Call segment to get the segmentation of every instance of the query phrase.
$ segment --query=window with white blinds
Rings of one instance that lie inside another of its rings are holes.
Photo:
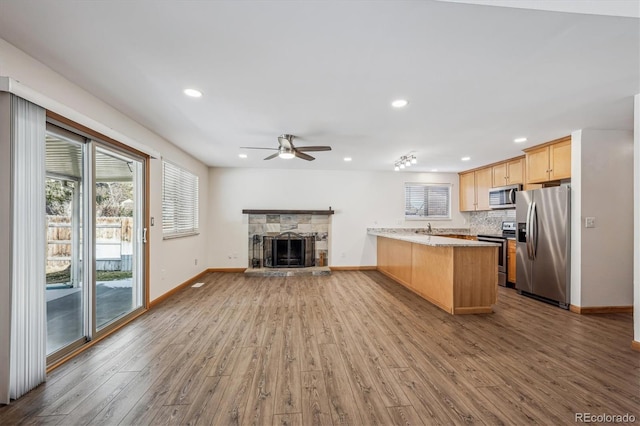
[[[163,234],[163,238],[172,238],[198,234],[198,177],[191,173],[169,162],[163,161],[163,185],[162,190]]]
[[[451,219],[451,184],[405,183],[405,219],[412,220],[435,219]]]

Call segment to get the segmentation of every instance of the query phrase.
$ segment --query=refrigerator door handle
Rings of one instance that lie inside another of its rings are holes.
[[[538,242],[538,222],[536,202],[533,202],[532,205],[531,223],[532,231],[533,232],[531,242],[532,260],[536,259],[537,250]]]
[[[532,203],[529,203],[527,210],[527,215],[525,225],[525,230],[526,238],[525,243],[527,251],[527,256],[529,260],[532,260],[531,247],[531,217]]]

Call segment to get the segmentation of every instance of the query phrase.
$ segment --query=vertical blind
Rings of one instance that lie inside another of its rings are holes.
[[[12,96],[11,115],[13,161],[12,215],[13,225],[12,229],[11,304],[10,373],[10,399],[17,399],[44,381],[46,376],[46,344],[45,253],[43,249],[46,245],[45,236],[45,133],[46,121],[44,109],[16,96]]]
[[[405,183],[405,219],[449,219],[451,216],[450,204],[451,198],[451,185],[447,184],[411,183]]]
[[[163,161],[163,177],[162,198],[163,220],[163,238],[170,238],[198,234],[198,177],[191,173],[167,161]]]

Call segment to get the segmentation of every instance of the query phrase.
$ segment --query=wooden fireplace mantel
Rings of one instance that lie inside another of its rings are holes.
[[[332,215],[336,212],[330,208],[327,210],[270,210],[248,209],[243,209],[242,212],[244,214],[269,214],[273,215],[292,214],[300,214],[323,215]]]

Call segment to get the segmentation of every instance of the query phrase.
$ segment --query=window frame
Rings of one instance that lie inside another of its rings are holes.
[[[162,230],[163,240],[199,235],[199,176],[191,172],[185,168],[162,158]],[[167,178],[176,175],[176,181],[170,182],[172,186],[177,186],[177,189],[172,188],[173,194],[184,194],[191,193],[193,206],[192,207],[190,217],[180,217],[179,203],[179,199],[168,200],[167,185]],[[184,221],[194,226],[181,231],[175,224]],[[166,217],[173,216],[173,226],[171,230],[165,230]],[[172,174],[167,174],[167,167],[174,169]],[[167,211],[171,206],[172,212]],[[195,182],[195,188],[192,186]],[[171,201],[170,205],[166,204]]]
[[[433,221],[442,220],[452,220],[452,192],[453,184],[449,183],[414,182],[404,182],[404,219],[410,221],[421,221],[429,220]],[[448,192],[447,215],[407,215],[408,189],[411,187],[415,187],[432,188],[430,187],[446,188]]]

